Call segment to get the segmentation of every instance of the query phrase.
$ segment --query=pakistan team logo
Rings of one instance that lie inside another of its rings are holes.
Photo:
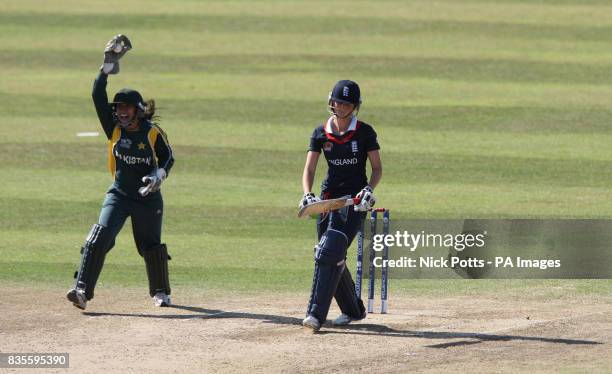
[[[119,141],[119,146],[122,148],[128,149],[130,148],[132,143],[131,139],[125,138],[121,138]]]

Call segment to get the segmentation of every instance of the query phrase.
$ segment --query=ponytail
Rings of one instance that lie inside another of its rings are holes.
[[[152,123],[157,124],[158,122],[159,116],[155,116],[156,107],[155,100],[153,99],[148,99],[144,104],[144,110],[142,111],[142,115],[144,119],[151,121]]]

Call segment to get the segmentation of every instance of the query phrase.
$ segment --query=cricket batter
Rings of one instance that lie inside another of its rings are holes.
[[[303,321],[304,326],[317,331],[326,320],[332,298],[334,296],[343,314],[334,320],[334,325],[345,325],[353,321],[365,318],[366,312],[362,300],[357,298],[355,291],[355,285],[346,264],[347,250],[359,229],[361,221],[365,218],[366,212],[376,203],[373,191],[381,179],[382,169],[376,132],[371,126],[356,119],[361,102],[360,88],[355,82],[348,80],[341,80],[334,87],[329,97],[328,105],[331,116],[324,124],[316,128],[311,137],[302,180],[304,195],[299,207],[324,199],[338,198],[346,195],[361,198],[360,204],[321,215],[317,221],[318,244],[315,248],[315,263],[312,289],[306,317]],[[321,198],[317,197],[311,192],[318,160],[323,151],[329,169],[321,187]],[[371,174],[369,182],[366,173],[366,162],[369,158],[371,168]]]
[[[108,156],[109,167],[114,179],[103,201],[98,223],[94,224],[82,247],[80,267],[77,274],[75,287],[67,292],[67,297],[77,308],[85,309],[87,302],[93,298],[95,286],[103,266],[106,254],[114,247],[115,239],[127,218],[131,217],[133,234],[138,251],[144,259],[149,283],[149,291],[155,306],[170,306],[170,289],[168,271],[168,255],[166,245],[161,243],[163,203],[160,187],[174,163],[172,151],[165,134],[154,121],[155,105],[153,100],[145,102],[139,92],[125,88],[115,94],[113,101],[109,104],[106,89],[108,75],[119,73],[119,59],[132,47],[129,39],[123,35],[117,35],[108,42],[104,51],[104,62],[94,83],[92,95],[98,117],[109,141]]]

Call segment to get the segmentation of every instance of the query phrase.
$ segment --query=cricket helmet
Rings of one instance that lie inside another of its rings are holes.
[[[333,102],[336,102],[352,104],[355,107],[354,112],[355,116],[358,113],[361,102],[360,88],[356,82],[349,80],[339,80],[333,88],[329,95],[328,104],[328,110],[331,114],[336,115],[335,110],[333,106]]]
[[[113,107],[117,104],[123,103],[124,104],[129,104],[133,105],[140,110],[144,110],[145,105],[143,98],[139,92],[135,90],[128,88],[123,88],[114,95],[113,101],[110,103]]]
[[[361,100],[360,89],[357,83],[353,81],[349,80],[341,80],[336,83],[329,95],[329,100],[332,101],[347,103],[352,104],[357,107],[361,104]]]

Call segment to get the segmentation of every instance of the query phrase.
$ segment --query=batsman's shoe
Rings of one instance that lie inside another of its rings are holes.
[[[350,324],[351,322],[359,320],[364,318],[357,319],[343,313],[334,320],[333,323],[334,326],[344,326]]]
[[[76,289],[72,289],[68,291],[67,295],[67,299],[72,302],[74,306],[80,309],[85,310],[87,302],[87,299],[85,295],[85,291],[83,289],[77,288]]]
[[[302,324],[303,326],[311,329],[316,332],[320,329],[321,325],[321,324],[317,318],[311,315],[309,315],[303,320]]]
[[[171,305],[171,301],[169,296],[162,292],[157,292],[153,297],[154,305],[157,307],[167,307]]]

